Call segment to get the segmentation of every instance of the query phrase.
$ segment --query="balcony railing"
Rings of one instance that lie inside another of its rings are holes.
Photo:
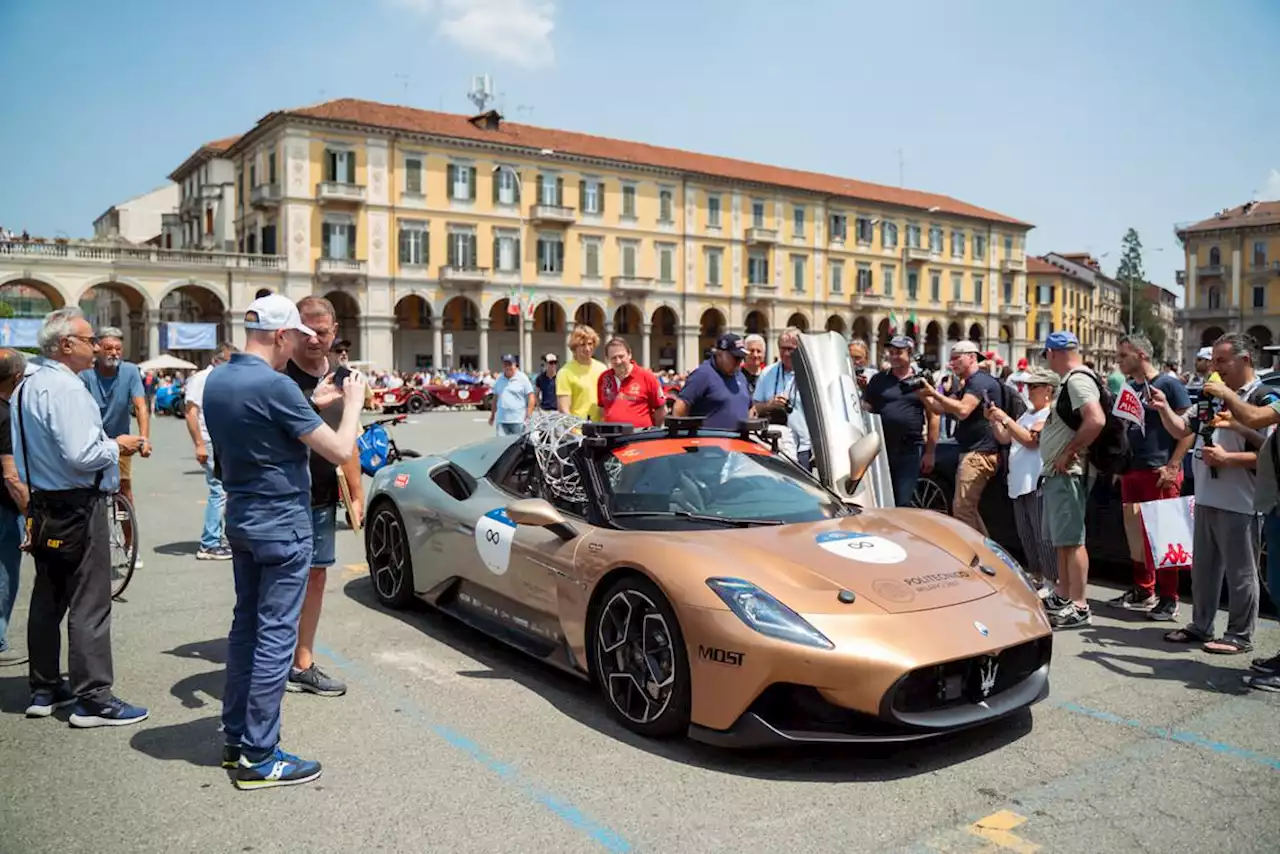
[[[656,289],[656,280],[652,277],[624,276],[614,276],[611,280],[613,290],[621,293],[638,294],[643,294],[651,292]]]
[[[366,189],[364,185],[350,183],[330,181],[321,181],[316,186],[316,199],[321,202],[331,201],[364,202],[366,197]]]
[[[999,314],[1003,318],[1011,318],[1026,317],[1028,314],[1028,306],[1024,303],[1006,303],[1001,306]]]
[[[1176,271],[1175,278],[1176,284],[1179,286],[1185,286],[1186,282],[1186,274],[1184,270]]]
[[[952,300],[947,303],[948,314],[973,314],[982,312],[982,306],[972,301],[958,300]]]
[[[359,277],[367,274],[367,261],[358,259],[340,258],[319,258],[316,263],[316,272],[318,276],[327,277]]]
[[[778,230],[754,226],[746,228],[745,237],[746,243],[757,244],[776,244],[779,239],[779,235]]]
[[[1025,258],[1004,258],[1001,263],[1001,271],[1005,273],[1018,272],[1023,272],[1026,268]]]
[[[200,187],[200,196],[204,199],[217,199],[222,197],[222,185],[218,184],[202,184]]]
[[[1239,310],[1234,310],[1228,307],[1219,305],[1215,307],[1198,306],[1190,308],[1185,308],[1181,310],[1183,317],[1188,320],[1207,319],[1214,319],[1218,318],[1225,319],[1234,313],[1239,314]]]
[[[439,280],[443,283],[455,285],[484,285],[491,279],[491,272],[489,268],[474,266],[461,266],[441,265],[439,273]]]
[[[777,298],[778,294],[778,289],[776,285],[772,283],[751,283],[749,282],[746,287],[746,298],[757,300],[773,300]]]
[[[261,184],[252,188],[250,202],[254,206],[267,206],[278,205],[281,200],[281,189],[279,184]]]
[[[907,263],[927,262],[931,259],[932,255],[929,249],[925,247],[915,247],[909,246],[904,249],[904,258]]]
[[[1198,278],[1213,277],[1217,277],[1229,275],[1231,269],[1230,265],[1215,264],[1198,266],[1196,270]]]
[[[184,197],[179,206],[179,213],[183,215],[190,215],[196,213],[202,207],[202,200],[199,195],[193,194]]]
[[[193,250],[177,250],[152,247],[119,246],[87,243],[48,243],[13,241],[0,241],[0,257],[92,264],[99,265],[123,264],[127,265],[140,264],[163,266],[186,266],[197,265],[217,267],[278,270],[284,268],[286,259],[282,256],[233,253]]]
[[[871,291],[863,291],[855,294],[853,300],[854,306],[876,307],[891,306],[897,302],[894,296],[878,293]]]
[[[1264,259],[1261,260],[1255,259],[1251,265],[1250,272],[1254,274],[1265,273],[1280,273],[1280,260],[1274,260],[1269,263]]]
[[[530,208],[529,218],[533,223],[556,224],[573,224],[577,218],[575,208],[560,205],[532,204]]]

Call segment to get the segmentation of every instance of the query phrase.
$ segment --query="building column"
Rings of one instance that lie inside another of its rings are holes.
[[[160,319],[161,315],[158,310],[150,310],[146,312],[147,328],[147,339],[148,345],[144,360],[157,357],[161,354],[160,345]]]
[[[603,330],[602,343],[604,343],[614,336],[614,325],[612,321],[605,321]]]
[[[488,317],[484,317],[477,320],[479,334],[478,357],[478,366],[481,371],[489,370],[489,333],[491,321]]]
[[[563,363],[567,364],[573,357],[570,341],[573,333],[576,327],[576,323],[572,320],[568,320],[565,324],[564,350]]]
[[[521,325],[520,348],[520,368],[527,371],[532,359],[532,335],[534,324],[534,319],[526,316],[522,316]]]
[[[1197,259],[1193,254],[1190,258],[1190,262],[1187,273],[1187,284],[1185,288],[1184,301],[1187,309],[1193,309],[1196,307]]]
[[[128,312],[128,332],[131,354],[128,359],[140,362],[150,357],[143,352],[145,339],[144,340],[146,315],[144,311],[139,310]]]
[[[444,368],[444,357],[442,327],[443,327],[443,318],[433,315],[430,319],[430,327],[432,331],[432,358],[433,370],[440,370]]]
[[[652,370],[651,338],[652,330],[652,324],[647,322],[643,322],[641,328],[641,353],[642,365]]]
[[[370,316],[361,319],[361,332],[362,342],[361,359],[370,362],[379,367],[385,366],[389,369],[396,369],[393,332],[396,320],[394,316]]]
[[[1233,310],[1238,311],[1242,308],[1241,295],[1241,271],[1242,253],[1240,247],[1238,246],[1232,250],[1231,285],[1232,285],[1231,296],[1231,301],[1230,305]]]
[[[682,353],[678,369],[687,372],[697,367],[703,361],[699,350],[699,339],[700,327],[696,325],[681,325],[679,329]]]
[[[869,353],[868,357],[874,369],[878,370],[879,362],[879,326],[882,318],[879,314],[873,313],[869,317],[868,344]]]

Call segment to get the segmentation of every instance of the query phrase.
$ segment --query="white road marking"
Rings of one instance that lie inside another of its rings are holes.
[[[381,662],[412,674],[434,684],[454,683],[473,684],[476,680],[458,678],[458,669],[473,669],[464,664],[460,667],[433,658],[423,652],[415,651],[385,651],[375,653],[375,657]],[[485,669],[483,665],[475,662],[475,669]]]

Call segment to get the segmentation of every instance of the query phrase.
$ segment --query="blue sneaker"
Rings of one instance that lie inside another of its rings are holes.
[[[55,709],[62,708],[75,702],[76,698],[68,682],[64,680],[55,689],[43,688],[33,691],[30,704],[26,710],[26,717],[31,718],[49,717]]]
[[[221,768],[235,770],[239,765],[242,750],[241,745],[238,743],[225,743],[222,750]]]
[[[103,703],[84,700],[78,702],[69,719],[70,725],[79,728],[90,728],[104,726],[126,726],[139,723],[149,717],[148,709],[134,706],[113,696]]]
[[[235,780],[236,787],[243,790],[266,788],[306,783],[318,779],[321,775],[321,763],[301,759],[285,752],[278,747],[259,762],[253,762],[242,750]]]

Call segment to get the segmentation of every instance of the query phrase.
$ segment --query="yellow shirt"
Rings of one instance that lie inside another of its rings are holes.
[[[558,398],[566,396],[570,398],[569,413],[575,416],[586,419],[598,418],[597,397],[598,378],[608,369],[602,362],[593,359],[587,366],[574,359],[559,369],[556,378],[556,393]]]

